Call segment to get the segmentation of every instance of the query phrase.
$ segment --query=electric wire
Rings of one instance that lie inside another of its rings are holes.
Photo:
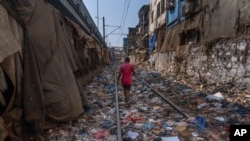
[[[121,32],[122,26],[121,28],[124,18],[125,14],[124,16],[125,12],[125,11],[127,0],[123,1],[126,2],[124,4],[122,16],[120,24],[121,29],[120,27],[119,31],[119,35]],[[119,37],[117,41],[118,44],[118,41],[120,37]]]
[[[123,24],[121,26],[121,30],[120,35],[117,42],[117,46],[118,46],[121,36],[122,38],[123,31],[125,24],[127,16],[128,10],[129,12],[130,0],[128,0],[127,8],[126,11],[125,16],[123,22]]]

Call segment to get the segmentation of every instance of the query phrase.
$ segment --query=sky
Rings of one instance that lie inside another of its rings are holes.
[[[138,12],[140,8],[144,5],[145,5],[149,4],[149,0],[82,0],[96,24],[97,27],[99,24],[99,28],[100,32],[103,36],[103,17],[105,17],[105,34],[107,35],[106,40],[107,45],[110,46],[122,47],[123,43],[123,39],[127,36],[129,27],[136,27],[139,21]],[[98,25],[97,19],[99,19],[99,23]],[[99,15],[99,18],[97,18],[97,15]],[[99,7],[98,9],[97,11],[97,7]]]

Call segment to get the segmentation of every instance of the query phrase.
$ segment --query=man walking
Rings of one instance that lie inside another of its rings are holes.
[[[126,106],[124,107],[128,108],[130,107],[129,102],[129,98],[130,92],[132,81],[132,75],[134,75],[135,74],[134,67],[133,65],[128,62],[130,62],[130,58],[128,57],[125,58],[125,63],[122,64],[119,69],[119,73],[117,82],[118,84],[121,76],[121,82],[124,89],[124,93]]]

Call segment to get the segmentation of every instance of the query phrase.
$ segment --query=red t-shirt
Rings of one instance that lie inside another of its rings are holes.
[[[131,85],[132,83],[132,74],[134,73],[134,69],[133,65],[128,63],[125,63],[120,66],[120,70],[121,76],[122,74],[121,81],[122,85]]]

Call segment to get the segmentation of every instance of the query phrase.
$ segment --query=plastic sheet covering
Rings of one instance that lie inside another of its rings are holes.
[[[149,52],[152,52],[155,47],[155,43],[156,39],[154,34],[150,36],[149,43]]]
[[[0,66],[0,102],[4,106],[0,105],[1,111],[1,116],[9,121],[13,121],[13,123],[6,122],[5,128],[1,128],[4,130],[8,130],[10,133],[13,129],[17,135],[21,130],[21,116],[22,110],[17,107],[21,107],[22,95],[22,76],[23,72],[22,63],[23,58],[21,49],[23,46],[23,28],[12,15],[10,15],[4,4],[4,8],[0,3],[0,32],[1,30],[0,39],[0,59],[1,57]],[[0,126],[4,126],[4,122],[3,124]],[[0,131],[1,132],[7,132],[5,131]],[[3,135],[0,139],[2,140]],[[2,95],[4,93],[5,97]]]
[[[167,33],[164,41],[160,51],[163,52],[169,51],[174,49],[174,47],[178,45],[179,42],[178,41],[179,38],[178,33],[178,27],[177,29],[175,28],[172,29],[167,31]]]
[[[17,40],[13,34],[11,30],[10,24],[8,16],[8,14],[5,8],[0,4],[0,29],[1,33],[0,34],[0,63],[7,57],[11,55],[20,50],[21,50],[21,47]]]
[[[0,140],[5,140],[5,138],[6,138],[8,134],[7,135],[7,130],[6,132],[4,125],[5,127],[3,119],[0,117]]]
[[[80,27],[80,26],[75,23],[69,19],[67,17],[67,20],[71,22],[72,25],[75,29],[76,30],[79,37],[82,38],[87,42],[94,41],[94,39],[90,36],[85,33]]]
[[[0,107],[5,106],[6,106],[6,103],[3,94],[2,96],[2,92],[6,91],[7,89],[7,83],[4,76],[4,73],[1,66],[0,69]]]
[[[41,133],[43,130],[45,116],[55,121],[66,121],[74,118],[83,112],[83,103],[81,94],[74,75],[73,72],[78,69],[77,61],[73,54],[75,54],[72,42],[72,35],[68,29],[64,18],[49,6],[42,0],[27,0],[23,1],[11,0],[7,2],[15,9],[26,28],[25,33],[26,37],[23,52],[24,52],[23,61],[24,66],[23,79],[23,102],[25,120],[32,126],[30,126],[34,133]],[[46,26],[44,26],[45,20],[46,22]]]
[[[95,45],[98,57],[100,60],[102,57],[102,50],[100,45],[95,42]]]
[[[96,48],[96,46],[95,41],[89,41],[86,43],[88,48]]]

